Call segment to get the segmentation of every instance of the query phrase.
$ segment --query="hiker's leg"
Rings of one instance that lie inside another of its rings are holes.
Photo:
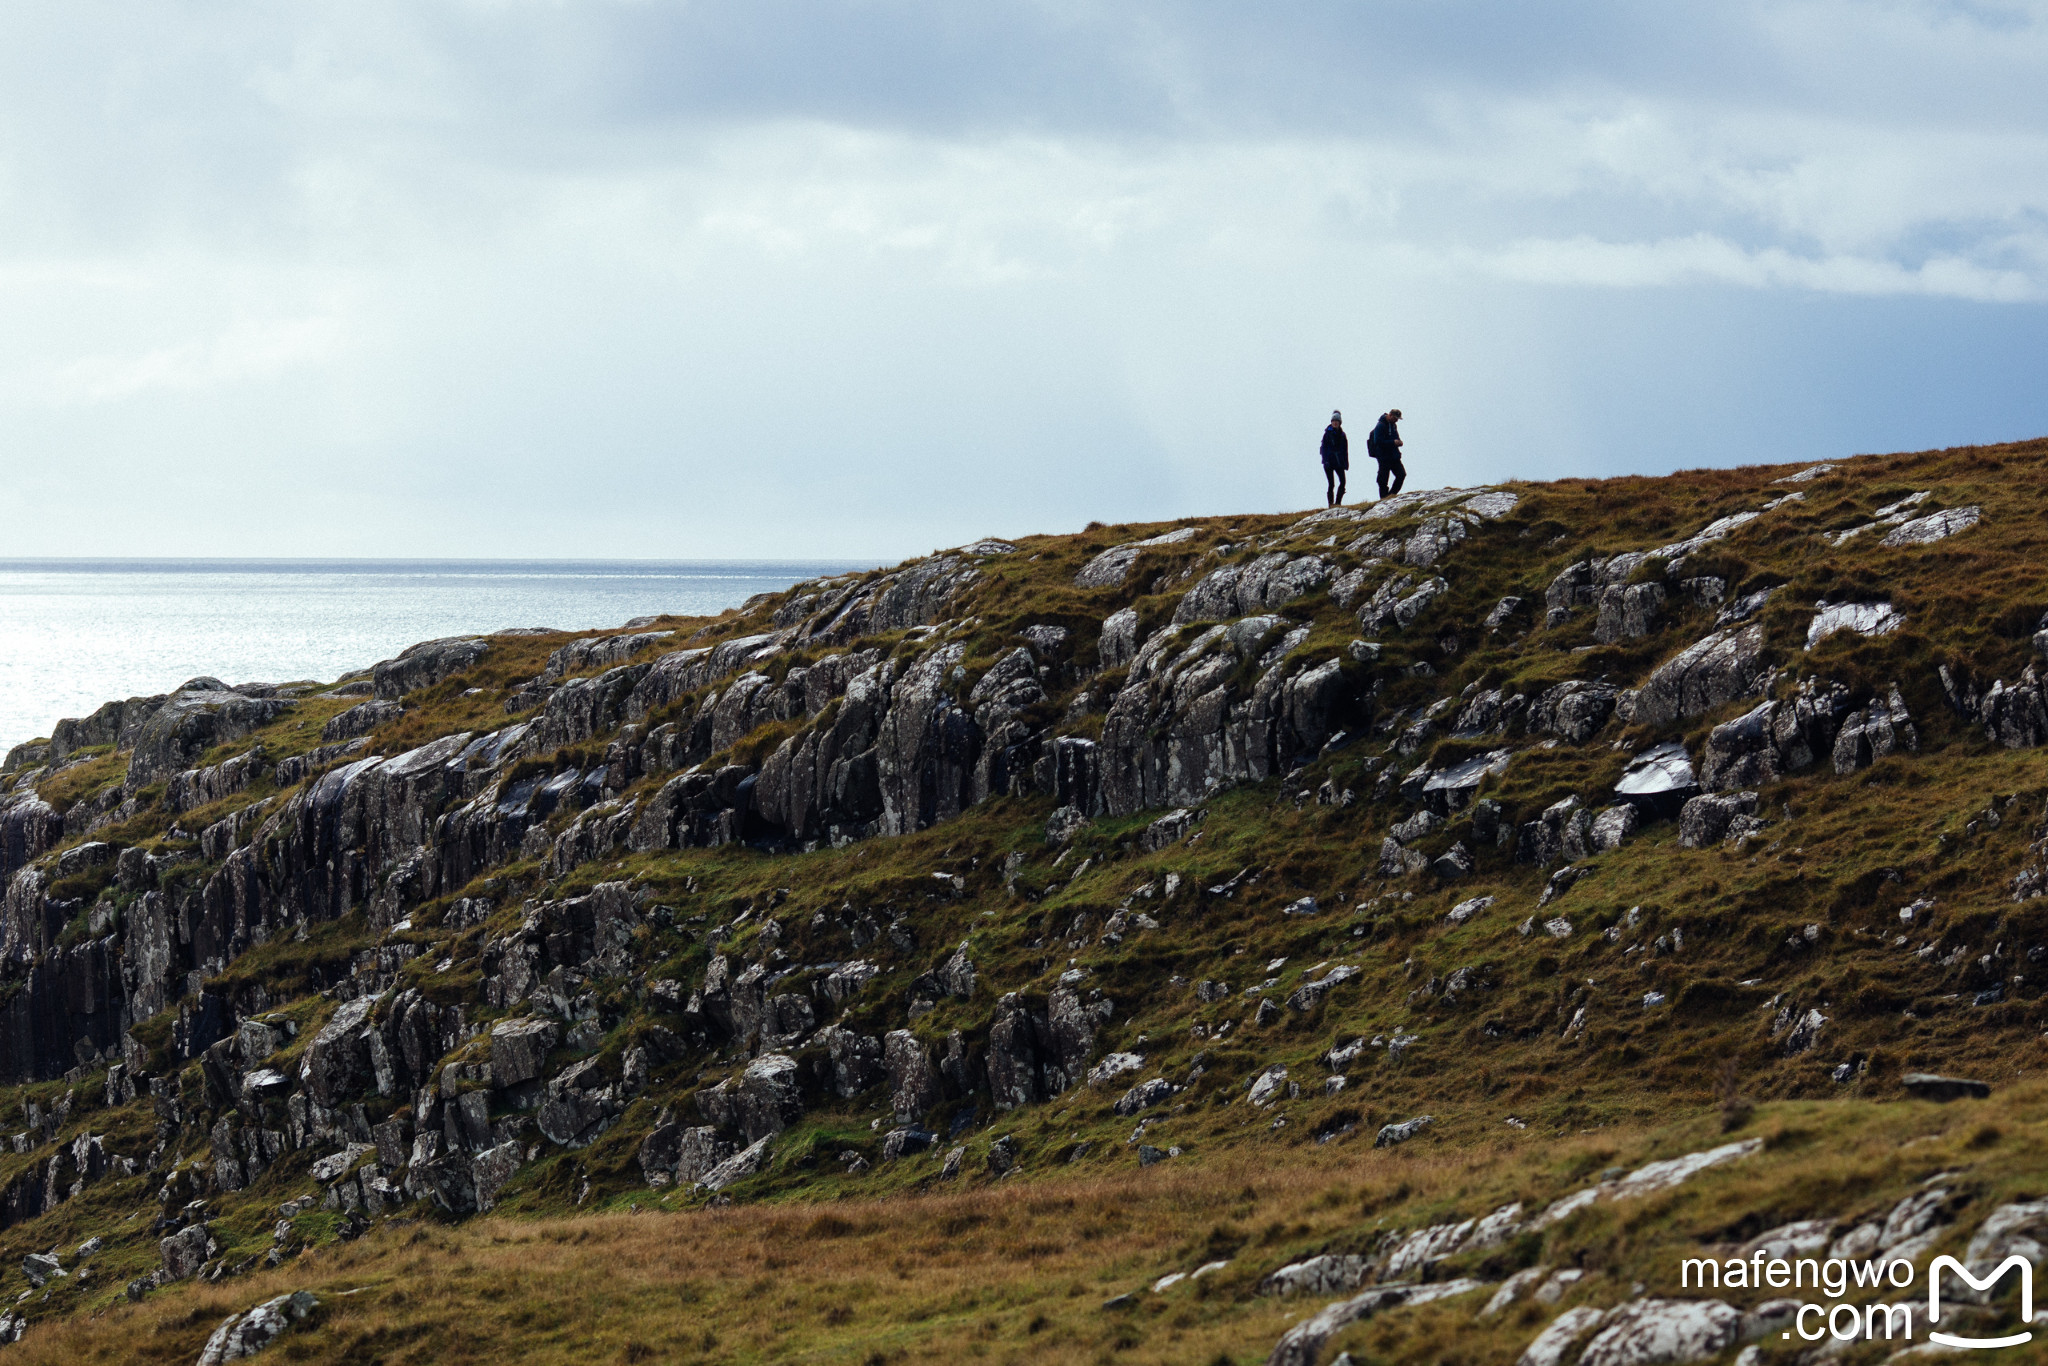
[[[1347,478],[1347,472],[1342,469],[1334,471],[1335,488],[1331,501],[1331,506],[1341,505],[1345,501]]]
[[[1325,465],[1326,485],[1326,507],[1335,505],[1338,474],[1333,468]]]
[[[1376,481],[1379,499],[1385,499],[1388,495],[1389,473],[1388,464],[1382,461],[1377,463]]]
[[[1391,488],[1391,494],[1398,494],[1405,481],[1405,468],[1399,457],[1397,456],[1388,463],[1394,477]]]

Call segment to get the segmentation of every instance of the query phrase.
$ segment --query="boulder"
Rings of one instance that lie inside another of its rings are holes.
[[[1152,822],[1138,837],[1138,847],[1145,852],[1156,852],[1182,840],[1206,817],[1206,810],[1179,808]]]
[[[1908,521],[1896,527],[1879,542],[1882,547],[1891,548],[1930,544],[1973,527],[1981,519],[1981,506],[1974,505],[1938,512]]]
[[[1743,1324],[1742,1311],[1717,1300],[1690,1301],[1643,1299],[1625,1304],[1612,1311],[1579,1357],[1579,1366],[1660,1366],[1697,1361],[1716,1356],[1738,1342]]]
[[[883,1063],[890,1089],[892,1110],[899,1123],[909,1123],[919,1119],[942,1099],[940,1079],[926,1046],[908,1030],[894,1030],[883,1037]]]
[[[1116,1115],[1127,1117],[1133,1116],[1159,1103],[1174,1094],[1176,1088],[1163,1078],[1154,1078],[1131,1087],[1113,1106]]]
[[[1684,848],[1704,848],[1720,842],[1738,817],[1755,814],[1758,803],[1757,793],[1751,791],[1729,794],[1703,795],[1687,801],[1680,814],[1680,846]]]
[[[396,659],[379,662],[372,667],[372,684],[376,698],[396,702],[408,692],[432,685],[447,677],[474,667],[489,650],[489,642],[479,637],[455,637],[422,642],[406,649]]]
[[[1089,560],[1076,575],[1075,585],[1084,589],[1120,586],[1124,582],[1132,565],[1146,549],[1182,544],[1194,539],[1198,533],[1195,527],[1183,527],[1157,536],[1121,544],[1101,552]]]
[[[204,1224],[193,1224],[162,1239],[159,1245],[165,1279],[173,1281],[185,1279],[196,1273],[217,1251],[217,1246]]]
[[[1529,708],[1527,726],[1530,732],[1555,735],[1573,744],[1583,744],[1599,731],[1613,714],[1619,689],[1607,683],[1583,680],[1570,680],[1547,689]]]
[[[1839,729],[1848,712],[1848,690],[1839,684],[1824,684],[1809,677],[1787,698],[1763,703],[1742,716],[1712,729],[1702,758],[1701,783],[1708,792],[1763,785],[1812,766],[1823,757],[1831,755]]]
[[[1350,1299],[1337,1302],[1292,1327],[1283,1334],[1268,1357],[1266,1366],[1318,1366],[1325,1344],[1340,1330],[1384,1310],[1401,1306],[1414,1306],[1483,1289],[1482,1281],[1460,1278],[1426,1284],[1400,1284],[1375,1286]]]
[[[1634,719],[1637,724],[1660,726],[1703,714],[1740,697],[1759,694],[1768,678],[1765,662],[1765,634],[1762,624],[1751,624],[1740,628],[1717,631],[1679,652],[1653,672],[1636,697]]]
[[[1562,1366],[1573,1346],[1589,1331],[1604,1319],[1607,1311],[1591,1306],[1578,1306],[1565,1311],[1544,1328],[1517,1359],[1516,1366]]]
[[[1663,585],[1654,582],[1626,585],[1611,585],[1601,589],[1594,638],[1601,643],[1611,644],[1646,636],[1657,628],[1666,594]]]
[[[1911,1072],[1901,1077],[1901,1085],[1918,1098],[1943,1102],[1966,1098],[1985,1099],[1990,1095],[1990,1086],[1980,1081],[1950,1077],[1929,1073]]]
[[[545,1072],[548,1055],[558,1042],[558,1029],[553,1021],[539,1018],[505,1020],[494,1025],[491,1032],[490,1049],[493,1085],[505,1089],[539,1078]]]
[[[367,734],[378,727],[401,716],[405,710],[398,702],[378,698],[367,701],[337,714],[324,724],[321,731],[322,744],[340,743]]]
[[[244,737],[296,705],[290,699],[249,697],[221,687],[195,687],[190,684],[169,696],[151,716],[136,736],[128,770],[128,783],[132,790],[190,768],[209,748]],[[213,684],[215,680],[199,679],[192,684]]]
[[[1829,636],[1844,630],[1866,637],[1887,634],[1897,629],[1905,620],[1904,614],[1887,602],[1822,604],[1809,624],[1805,648],[1810,650]]]
[[[1138,647],[1139,616],[1135,608],[1123,608],[1105,618],[1102,624],[1097,647],[1099,663],[1104,670],[1112,670],[1126,667],[1136,655]]]
[[[53,1279],[68,1277],[68,1273],[63,1269],[57,1256],[50,1254],[31,1253],[23,1258],[22,1269],[25,1276],[34,1288],[41,1288]]]
[[[363,996],[341,1004],[308,1046],[300,1067],[300,1080],[313,1100],[331,1109],[357,1093],[372,1077],[365,1026],[376,1003],[375,996]]]
[[[759,1173],[766,1166],[773,1135],[761,1138],[730,1158],[720,1163],[704,1174],[697,1185],[715,1192]]]
[[[1505,772],[1513,757],[1511,750],[1499,749],[1466,760],[1430,775],[1423,784],[1421,800],[1429,810],[1439,815],[1462,809],[1469,805],[1480,786],[1487,778]]]
[[[939,1137],[934,1133],[912,1125],[891,1130],[884,1138],[881,1156],[883,1161],[894,1161],[926,1151],[936,1145]]]
[[[1258,1283],[1257,1293],[1266,1296],[1288,1296],[1298,1294],[1327,1295],[1354,1291],[1363,1283],[1372,1265],[1370,1259],[1357,1255],[1326,1254],[1286,1265],[1269,1274]]]
[[[1565,797],[1544,810],[1537,820],[1524,823],[1518,832],[1514,859],[1519,863],[1547,866],[1563,858],[1582,858],[1591,852],[1592,816],[1573,795]]]
[[[1395,1146],[1410,1140],[1433,1123],[1433,1116],[1424,1115],[1402,1122],[1385,1125],[1376,1134],[1374,1148]]]
[[[318,1299],[308,1291],[299,1291],[272,1298],[243,1313],[228,1316],[208,1339],[198,1360],[198,1366],[216,1366],[250,1357],[263,1350],[290,1328],[308,1319],[320,1305]]]
[[[1604,810],[1594,817],[1591,828],[1591,843],[1594,851],[1603,852],[1619,848],[1639,824],[1638,808],[1631,803],[1623,802]]]
[[[1056,808],[1048,818],[1045,830],[1045,841],[1049,846],[1060,847],[1071,842],[1090,823],[1087,816],[1079,807],[1069,805]]]
[[[1675,815],[1686,801],[1699,790],[1690,758],[1682,743],[1674,741],[1652,747],[1632,759],[1614,790],[1616,797],[1654,817]]]
[[[1850,774],[1900,750],[1918,752],[1918,735],[1897,684],[1893,682],[1885,699],[1873,697],[1866,707],[1851,711],[1843,717],[1834,741],[1831,757],[1835,773]]]

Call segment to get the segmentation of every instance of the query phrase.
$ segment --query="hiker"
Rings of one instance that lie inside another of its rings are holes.
[[[1337,507],[1344,500],[1348,467],[1348,439],[1343,429],[1341,410],[1334,411],[1322,437],[1320,450],[1322,466],[1326,476],[1326,506]]]
[[[1400,409],[1394,409],[1382,415],[1368,438],[1368,450],[1377,463],[1377,482],[1379,497],[1383,499],[1399,492],[1405,480],[1405,469],[1399,455],[1403,444],[1397,425],[1402,416]]]

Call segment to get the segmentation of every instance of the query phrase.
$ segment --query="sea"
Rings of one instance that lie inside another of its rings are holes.
[[[871,566],[846,562],[453,560],[0,559],[0,753],[25,740],[46,736],[60,718],[83,716],[110,699],[164,693],[195,676],[210,675],[229,683],[328,680],[385,659],[422,640],[530,626],[575,630],[615,627],[644,614],[709,615],[805,579]]]

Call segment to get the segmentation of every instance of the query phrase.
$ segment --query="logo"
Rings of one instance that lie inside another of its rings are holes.
[[[1938,1256],[1928,1270],[1928,1319],[1930,1326],[1939,1321],[1941,1313],[1941,1273],[1944,1267],[1951,1269],[1975,1291],[1981,1293],[1989,1290],[2009,1269],[2017,1267],[2020,1274],[2020,1312],[2022,1321],[2031,1324],[2033,1317],[2032,1282],[2032,1265],[2023,1255],[2013,1254],[1981,1280],[1953,1256]],[[1993,1339],[1966,1337],[1930,1330],[1929,1340],[1949,1347],[1987,1349],[2015,1346],[2031,1341],[2032,1333],[2028,1331]]]

